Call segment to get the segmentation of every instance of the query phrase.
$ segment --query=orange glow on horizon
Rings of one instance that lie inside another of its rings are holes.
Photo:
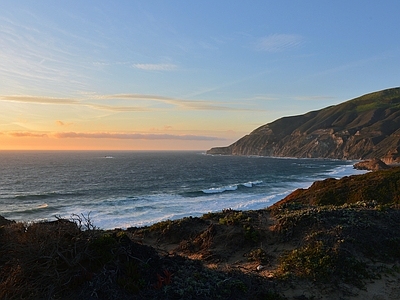
[[[85,138],[73,139],[60,139],[44,137],[40,138],[36,137],[13,137],[5,135],[0,135],[0,150],[72,150],[154,150],[206,150],[212,147],[221,145],[221,141],[217,142],[213,141],[162,140],[150,140],[140,139],[134,140],[102,139],[89,139]]]

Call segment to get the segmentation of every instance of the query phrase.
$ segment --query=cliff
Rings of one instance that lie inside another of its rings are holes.
[[[287,196],[272,206],[273,208],[279,207],[283,204],[288,203],[292,204],[313,205],[336,205],[353,204],[362,201],[362,202],[375,203],[374,205],[386,205],[391,204],[400,205],[400,167],[394,167],[387,170],[383,170],[367,173],[361,176],[355,175],[339,179],[329,178],[322,181],[316,181],[307,189],[298,189]]]
[[[284,117],[260,127],[227,147],[216,147],[207,151],[208,154],[229,155],[252,155],[282,157],[320,158],[347,159],[358,159],[379,158],[386,163],[400,162],[400,88],[393,88],[368,94],[337,105],[295,116]]]

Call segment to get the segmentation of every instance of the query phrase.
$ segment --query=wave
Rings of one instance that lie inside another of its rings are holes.
[[[52,192],[48,193],[36,193],[21,195],[17,195],[13,197],[14,199],[19,200],[40,200],[52,198],[69,197],[81,196],[84,194],[76,193],[63,193]]]
[[[116,227],[125,228],[133,226],[137,227],[150,225],[161,221],[178,219],[190,216],[195,217],[199,217],[208,212],[215,212],[230,208],[236,210],[251,210],[262,209],[267,207],[286,196],[291,191],[281,191],[277,190],[269,194],[236,193],[232,195],[227,193],[217,194],[210,194],[203,197],[190,199],[186,197],[182,197],[171,195],[154,195],[156,201],[155,205],[151,207],[147,207],[143,210],[134,205],[128,206],[115,207],[113,211],[107,210],[93,210],[92,216],[95,221],[95,225],[105,229],[111,229]],[[187,211],[190,207],[190,212]]]
[[[18,195],[14,197],[14,199],[21,200],[39,200],[49,198],[49,195],[43,194],[31,194],[29,195]]]
[[[13,209],[13,211],[11,211],[15,214],[26,215],[33,215],[37,213],[40,213],[46,210],[47,211],[51,211],[55,209],[46,203],[41,203],[43,204],[38,204],[21,207]],[[3,212],[7,214],[7,211]]]
[[[235,184],[224,186],[206,189],[202,190],[202,193],[206,194],[210,194],[221,193],[229,191],[235,191],[242,187],[248,188],[252,188],[254,186],[259,185],[263,183],[261,180],[256,180],[258,181],[251,181],[244,183]]]
[[[13,178],[16,188],[9,188],[9,181],[0,180],[0,209],[5,218],[28,221],[54,218],[57,215],[67,218],[73,213],[86,215],[90,212],[96,226],[107,229],[118,227],[138,226],[152,224],[161,220],[180,218],[186,216],[198,216],[208,212],[213,212],[228,208],[243,210],[250,210],[268,207],[278,201],[297,188],[306,188],[316,181],[332,177],[336,178],[358,173],[349,162],[336,162],[328,160],[256,157],[250,160],[244,157],[212,158],[207,155],[179,154],[168,153],[164,154],[128,153],[91,153],[76,160],[69,160],[70,155],[57,161],[61,161],[60,169],[56,168],[52,169],[44,168],[36,180],[25,183],[18,177]],[[108,159],[115,156],[112,162],[103,164],[93,163],[92,157]],[[72,167],[65,169],[64,162],[70,162]],[[157,164],[163,168],[155,168],[155,159],[161,159]],[[60,170],[66,170],[62,177],[58,177]],[[37,175],[37,170],[41,170],[38,164],[38,168],[32,169]],[[141,162],[138,168],[135,162]],[[213,166],[211,174],[209,166]]]
[[[228,191],[234,191],[238,189],[238,185],[230,185],[228,186],[219,187],[215,188],[211,188],[203,190],[201,191],[205,194],[209,194],[220,193]]]
[[[248,187],[253,187],[255,185],[259,185],[263,183],[263,181],[259,180],[255,180],[257,181],[252,181],[242,184],[243,186]]]
[[[327,173],[330,177],[335,177],[333,178],[339,179],[343,177],[348,176],[364,174],[370,171],[366,170],[358,170],[353,167],[353,165],[343,165],[338,167],[337,167]]]

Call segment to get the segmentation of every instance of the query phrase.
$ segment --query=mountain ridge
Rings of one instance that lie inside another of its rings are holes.
[[[353,159],[361,159],[378,158],[387,163],[400,162],[400,87],[396,87],[363,95],[336,105],[294,116],[283,117],[272,122],[259,127],[227,147],[215,147],[208,150],[206,154],[233,155],[252,155],[282,157]]]

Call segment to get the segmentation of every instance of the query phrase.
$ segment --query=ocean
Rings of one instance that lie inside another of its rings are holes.
[[[307,188],[315,181],[332,177],[337,178],[366,172],[353,169],[354,161],[347,161],[323,159],[306,159],[245,156],[212,156],[200,151],[174,151],[168,152],[116,151],[112,152],[92,151],[0,151],[0,215],[8,219],[27,222],[43,220],[55,220],[56,216],[69,219],[72,214],[89,216],[94,225],[102,229],[123,228],[135,226],[144,226],[168,219],[176,219],[189,216],[200,216],[205,213],[218,211],[229,208],[237,210],[252,210],[268,207],[298,188]]]

